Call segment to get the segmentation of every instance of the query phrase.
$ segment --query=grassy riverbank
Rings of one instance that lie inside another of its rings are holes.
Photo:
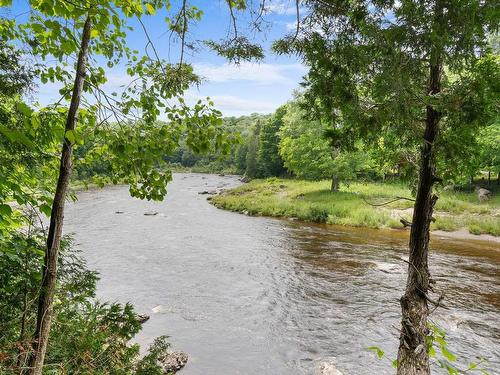
[[[369,204],[381,204],[399,197],[411,197],[409,189],[401,184],[363,183],[353,183],[348,186],[342,186],[339,192],[329,192],[330,181],[320,181],[316,182],[273,178],[265,180],[255,180],[212,198],[212,203],[219,208],[255,215],[296,218],[301,220],[334,224],[375,228],[402,228],[401,217],[411,222],[413,202],[409,200],[398,200],[387,205],[375,207]],[[474,193],[438,191],[440,198],[436,204],[435,215],[436,220],[432,225],[433,230],[453,231],[464,229],[473,234],[488,234],[500,237],[500,194],[496,194],[488,201],[480,203]]]

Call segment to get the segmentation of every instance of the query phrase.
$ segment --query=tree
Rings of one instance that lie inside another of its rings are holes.
[[[280,140],[279,147],[279,153],[284,162],[284,166],[297,177],[306,179],[315,180],[330,178],[333,172],[333,164],[331,154],[331,148],[328,141],[324,136],[326,127],[318,121],[310,121],[305,118],[305,113],[297,103],[292,102],[287,104],[286,109],[286,113],[283,117],[283,124],[280,130],[279,135]]]
[[[309,12],[299,21],[297,32],[275,43],[275,49],[281,53],[297,53],[310,68],[304,84],[306,88],[305,96],[312,111],[341,129],[348,143],[352,138],[377,139],[388,129],[401,135],[402,139],[414,139],[420,142],[420,153],[413,219],[410,236],[408,277],[405,292],[401,300],[402,324],[398,357],[398,374],[426,374],[430,372],[428,349],[429,331],[427,324],[429,294],[433,289],[428,264],[429,229],[434,205],[438,198],[433,192],[433,185],[442,180],[436,169],[436,158],[448,145],[446,140],[456,133],[474,134],[473,130],[489,124],[497,113],[499,63],[497,58],[488,55],[486,34],[498,28],[500,16],[492,2],[447,0],[411,1],[360,1],[350,2],[333,0],[329,1],[303,1]]]
[[[279,131],[283,123],[283,118],[286,112],[286,107],[281,105],[275,112],[272,117],[263,123],[260,131],[259,140],[258,162],[259,166],[259,177],[279,176],[285,173],[286,169],[284,168],[283,161],[278,151],[279,137]]]
[[[339,148],[334,144],[332,128],[318,120],[311,120],[307,118],[307,113],[301,104],[299,100],[287,104],[282,126],[279,135],[280,139],[279,152],[284,161],[285,167],[300,178],[315,180],[332,178],[331,191],[338,191],[341,181],[349,181],[356,177],[356,173],[367,169],[369,162],[369,154],[358,150],[356,145],[352,146],[349,151]]]
[[[498,122],[483,129],[480,134],[479,141],[480,163],[481,168],[482,168],[488,172],[488,181],[490,184],[491,177],[491,173],[496,173],[498,178],[497,183],[500,183],[500,123]]]
[[[53,151],[60,154],[55,194],[38,207],[45,213],[51,213],[38,304],[37,326],[33,338],[33,351],[29,363],[29,374],[41,375],[50,331],[57,274],[57,263],[63,225],[64,207],[71,175],[73,149],[85,141],[87,134],[92,133],[95,144],[90,155],[102,157],[110,162],[113,183],[124,180],[130,184],[130,192],[135,197],[161,200],[166,193],[165,185],[171,178],[171,172],[165,169],[163,156],[172,152],[183,138],[190,148],[197,152],[215,148],[226,151],[231,143],[220,129],[221,113],[213,109],[213,103],[200,101],[191,108],[183,101],[183,93],[191,84],[199,81],[191,66],[183,61],[189,22],[201,18],[201,11],[184,1],[179,9],[170,11],[171,18],[167,18],[167,29],[181,40],[180,62],[173,64],[160,60],[142,19],[162,8],[171,9],[169,0],[156,0],[145,2],[134,0],[105,2],[90,0],[73,1],[43,0],[30,2],[29,20],[23,24],[16,25],[15,19],[2,19],[0,33],[2,40],[13,40],[29,49],[32,54],[43,61],[57,61],[55,66],[40,65],[36,72],[43,84],[49,81],[62,83],[61,100],[47,108],[35,110],[24,104],[21,108],[25,118],[23,130],[3,129],[2,133],[12,142],[22,143],[27,149],[36,149],[40,146],[30,140],[30,136],[35,137],[34,129],[40,127],[42,116],[51,121],[43,129],[49,131],[48,140],[56,140],[62,145]],[[125,60],[130,82],[118,100],[104,92],[101,87],[106,81],[105,70],[98,62],[110,68]],[[146,54],[142,56],[127,47],[126,36],[127,20],[137,18],[147,38]],[[24,205],[30,201],[22,198],[10,187],[1,200],[15,199]],[[163,111],[169,122],[159,122],[158,118]],[[10,6],[12,1],[0,1],[0,6]],[[12,210],[2,203],[2,210],[10,214]],[[94,97],[95,104],[86,99],[86,95]],[[67,109],[62,103],[69,101]]]
[[[260,120],[257,120],[252,132],[248,139],[247,144],[246,162],[246,166],[245,175],[250,178],[254,178],[258,176],[258,153],[259,141],[258,143],[261,127]]]

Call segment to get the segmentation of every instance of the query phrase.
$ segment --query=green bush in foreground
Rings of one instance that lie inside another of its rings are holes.
[[[129,345],[129,341],[142,327],[132,305],[100,302],[95,298],[96,286],[98,279],[97,273],[88,269],[78,252],[71,250],[71,242],[65,239],[59,263],[59,272],[56,297],[54,305],[55,313],[44,370],[44,374],[112,374],[121,375],[136,374],[143,361],[139,356],[139,345]],[[43,257],[43,236],[29,236],[17,234],[8,239],[0,241],[0,327],[0,374],[10,374],[19,373],[26,364],[30,351],[30,344],[36,321],[36,303]],[[156,363],[151,361],[155,354],[148,357],[149,369],[161,369]]]

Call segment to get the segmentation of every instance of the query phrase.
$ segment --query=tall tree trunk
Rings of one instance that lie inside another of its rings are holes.
[[[44,262],[42,285],[38,302],[37,323],[33,341],[33,351],[29,363],[29,375],[41,375],[48,342],[53,310],[53,300],[56,286],[58,255],[62,233],[64,214],[64,206],[72,168],[72,162],[71,158],[73,147],[70,141],[65,137],[61,154],[59,174],[51,212],[50,223],[47,240],[47,245]],[[80,49],[76,69],[76,75],[65,128],[65,132],[74,131],[85,77],[86,66],[91,30],[90,16],[88,16],[84,25]]]
[[[434,206],[438,197],[432,194],[432,188],[437,179],[435,175],[433,148],[439,129],[440,113],[429,104],[426,108],[426,122],[419,175],[419,179],[411,229],[409,245],[409,262],[407,282],[405,292],[400,301],[402,309],[402,324],[398,354],[397,375],[421,375],[430,374],[429,357],[427,350],[427,337],[429,332],[427,324],[429,311],[427,300],[427,294],[430,288],[430,275],[428,267],[428,249],[430,225]],[[433,48],[429,70],[429,95],[435,95],[441,91],[442,56],[438,48]],[[442,10],[437,2],[436,15],[438,27],[442,17]]]

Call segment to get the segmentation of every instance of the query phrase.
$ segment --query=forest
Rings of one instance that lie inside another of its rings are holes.
[[[172,374],[186,366],[187,355],[172,350],[168,325],[146,343],[134,341],[156,318],[156,306],[148,316],[134,307],[134,292],[127,298],[101,298],[110,276],[99,272],[105,261],[88,264],[89,253],[80,243],[95,238],[85,225],[74,225],[74,211],[84,193],[126,187],[127,197],[174,207],[178,181],[188,181],[192,172],[205,173],[196,186],[184,187],[184,193],[199,190],[189,198],[204,210],[219,208],[252,216],[277,217],[310,224],[310,232],[367,229],[391,230],[404,238],[404,278],[390,289],[398,295],[393,353],[387,353],[376,344],[350,348],[355,353],[364,349],[388,365],[379,373],[431,374],[495,373],[498,357],[483,358],[477,347],[460,350],[461,358],[451,351],[447,333],[434,320],[448,304],[472,316],[460,293],[467,289],[457,282],[447,296],[439,291],[439,281],[453,279],[454,270],[434,277],[433,235],[445,232],[448,239],[460,242],[454,263],[481,262],[465,251],[477,239],[492,247],[488,284],[472,293],[490,293],[484,320],[498,317],[498,238],[500,234],[500,6],[495,0],[363,1],[320,0],[272,1],[223,0],[216,6],[195,1],[144,0],[0,0],[0,374]],[[288,100],[268,111],[227,116],[214,99],[202,92],[206,79],[197,73],[197,56],[203,52],[216,56],[223,65],[240,67],[247,61],[264,63],[270,55],[297,61],[306,69]],[[186,224],[181,235],[162,238],[158,243],[172,243],[208,233],[201,246],[208,256],[220,248],[210,243],[227,230],[214,225],[231,213],[235,223],[248,218],[230,212],[196,210],[191,216],[194,225]],[[302,358],[298,354],[279,369],[241,368],[242,373],[296,373],[341,374],[342,363],[321,362],[318,372],[293,365]],[[297,319],[317,318],[326,326],[333,320],[321,319],[321,314],[334,308],[339,299],[334,294],[330,304]],[[253,232],[250,222],[241,222],[242,239],[265,234],[275,223]],[[233,309],[259,306],[269,290]],[[195,360],[181,371],[212,374]],[[268,351],[268,363],[299,350],[295,347],[285,353]],[[124,72],[120,83],[109,89],[113,68]],[[199,211],[213,216],[214,222],[198,227]],[[334,357],[335,343],[329,342],[320,359]],[[95,222],[112,220],[88,211],[83,216]],[[159,205],[141,216],[161,218]],[[119,207],[111,209],[113,218],[130,215]],[[281,231],[293,245],[293,229],[285,226]],[[133,239],[147,241],[147,229],[133,234]],[[315,251],[331,244],[318,235]],[[127,259],[128,243],[113,245],[124,250],[119,258]],[[176,231],[175,221],[154,233]],[[98,237],[105,241],[111,230],[104,225]],[[231,274],[225,252],[220,268]],[[209,178],[223,178],[208,192]],[[342,270],[333,268],[327,277],[336,278]],[[286,312],[296,300],[283,299]],[[500,343],[493,339],[491,350],[498,353]],[[193,100],[192,88],[202,93]],[[68,222],[77,233],[66,232]],[[311,300],[327,292],[313,292]],[[219,374],[234,373],[221,367]]]

